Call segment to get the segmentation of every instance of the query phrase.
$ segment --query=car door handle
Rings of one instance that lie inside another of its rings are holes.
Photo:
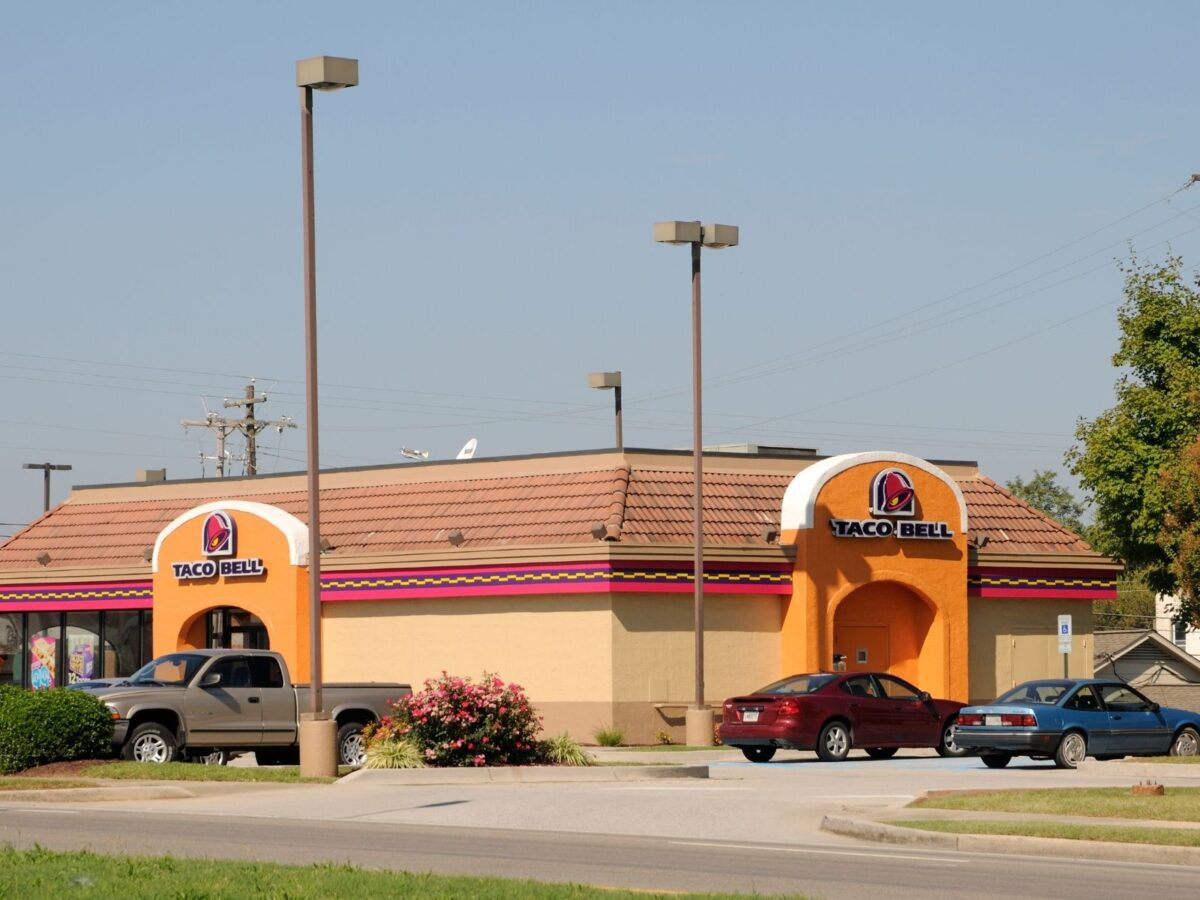
[[[260,703],[260,697],[256,696],[252,696],[247,698],[249,703]]]

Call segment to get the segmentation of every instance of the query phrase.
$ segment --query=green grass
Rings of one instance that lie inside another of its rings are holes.
[[[236,767],[200,765],[193,763],[175,762],[158,764],[120,761],[97,764],[81,770],[79,774],[88,778],[127,780],[213,781],[230,782],[323,783],[333,783],[334,778],[300,776],[299,766]],[[347,767],[339,767],[340,776],[353,771]]]
[[[1200,822],[1200,788],[1171,787],[1161,796],[1133,796],[1128,788],[1082,788],[996,791],[960,793],[922,798],[911,805],[916,808],[966,810],[989,812],[1024,813],[1170,821]]]
[[[977,820],[889,820],[888,824],[943,833],[1009,835],[1079,840],[1193,847],[1200,847],[1200,830],[1184,828],[1162,828],[1114,825],[1097,825],[1051,822],[1001,822]]]
[[[89,780],[67,779],[11,777],[0,777],[0,791],[51,789],[63,789],[95,786],[95,782]]]
[[[642,900],[652,897],[734,898],[733,894],[682,894],[616,890],[575,885],[503,879],[369,871],[348,865],[324,864],[304,866],[246,862],[114,856],[103,856],[87,852],[58,853],[42,849],[20,851],[0,846],[0,897],[43,897],[68,896],[82,900],[172,898],[191,900],[267,898],[274,900],[323,900],[330,897],[377,897],[440,900],[447,898],[479,898],[485,900],[546,900],[594,898],[598,900]]]

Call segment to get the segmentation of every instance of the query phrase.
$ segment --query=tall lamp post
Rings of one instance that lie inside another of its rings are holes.
[[[308,589],[310,696],[310,711],[300,717],[300,768],[302,775],[337,776],[336,724],[324,710],[322,686],[321,652],[319,478],[317,377],[317,342],[313,144],[312,107],[314,90],[330,91],[358,85],[358,61],[354,59],[321,56],[297,61],[296,66],[296,84],[300,89],[301,117],[306,388],[308,509],[309,513],[309,574]]]
[[[615,434],[617,450],[623,451],[622,416],[621,371],[609,372],[588,373],[588,386],[597,389],[613,389],[614,393],[616,430]]]
[[[714,715],[704,698],[704,603],[702,461],[701,343],[701,246],[717,249],[738,245],[738,226],[682,221],[657,222],[654,227],[654,239],[659,242],[674,244],[690,244],[692,283],[692,344],[694,492],[693,497],[695,684],[693,705],[685,713],[685,738],[688,745],[712,745],[714,740]]]
[[[33,464],[31,463],[23,464],[23,469],[31,469],[42,470],[44,473],[44,512],[48,511],[50,507],[50,475],[51,471],[64,471],[72,469],[72,465],[66,464],[52,464],[47,462]]]

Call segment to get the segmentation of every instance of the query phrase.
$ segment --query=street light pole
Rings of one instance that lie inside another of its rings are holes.
[[[614,389],[615,416],[615,433],[616,447],[619,452],[623,450],[622,416],[621,371],[605,372],[589,373],[588,378],[589,387],[597,389]]]
[[[655,223],[654,236],[656,241],[673,244],[691,244],[692,296],[693,465],[694,621],[695,669],[694,704],[685,713],[685,739],[688,745],[712,745],[714,738],[712,709],[705,703],[704,682],[704,602],[703,487],[701,309],[701,245],[717,249],[738,245],[738,228],[733,226],[677,221]]]
[[[302,775],[337,776],[336,724],[324,710],[322,685],[321,652],[319,474],[316,287],[315,266],[315,220],[312,107],[314,90],[335,90],[356,85],[358,81],[358,61],[353,59],[322,56],[296,62],[296,82],[300,89],[301,121],[306,404],[307,434],[307,482],[309,525],[309,571],[308,586],[310,710],[300,721],[300,766]]]
[[[28,469],[38,469],[44,471],[44,512],[48,511],[50,507],[50,487],[51,471],[64,471],[72,469],[72,465],[66,464],[53,464],[46,462],[47,463],[27,464],[23,464],[23,468]]]

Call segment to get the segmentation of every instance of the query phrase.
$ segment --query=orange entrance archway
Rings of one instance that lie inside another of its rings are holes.
[[[206,503],[181,515],[158,535],[153,557],[154,599],[153,642],[155,655],[207,645],[210,611],[229,608],[251,614],[268,634],[271,648],[283,654],[294,681],[309,681],[309,662],[307,580],[308,531],[305,525],[290,514],[269,505],[245,501]]]
[[[891,671],[939,697],[968,699],[967,516],[961,489],[945,472],[924,460],[892,451],[833,456],[799,472],[785,493],[781,518],[781,542],[796,546],[792,594],[785,607],[781,636],[781,659],[785,672],[832,670],[835,654],[844,655],[847,668]]]

